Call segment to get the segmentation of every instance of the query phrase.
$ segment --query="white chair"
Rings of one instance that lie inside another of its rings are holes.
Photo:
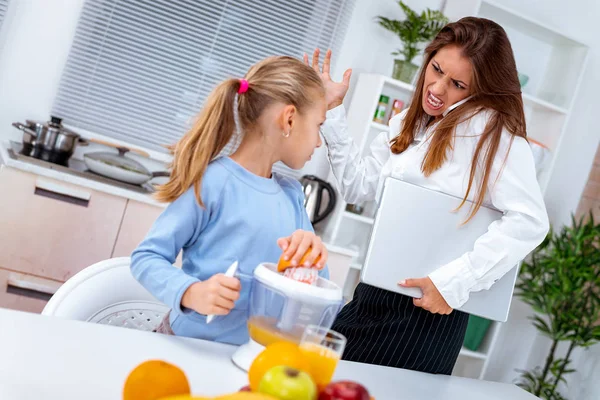
[[[46,315],[134,329],[150,331],[156,328],[169,310],[167,306],[157,301],[130,273],[130,257],[123,257],[105,260],[90,266],[81,271],[65,282],[51,298],[41,314]]]

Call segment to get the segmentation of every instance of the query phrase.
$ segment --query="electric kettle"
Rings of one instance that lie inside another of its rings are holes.
[[[312,175],[305,175],[300,181],[302,185],[304,194],[304,205],[308,215],[312,223],[315,224],[323,220],[334,210],[336,202],[336,193],[334,188],[328,183],[323,180]],[[327,202],[325,203],[323,192],[327,192]]]

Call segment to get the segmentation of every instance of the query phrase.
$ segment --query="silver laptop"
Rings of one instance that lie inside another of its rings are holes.
[[[471,220],[466,225],[461,225],[467,218],[471,203],[466,203],[458,212],[453,212],[461,202],[460,198],[392,178],[387,178],[384,185],[369,243],[365,261],[361,273],[361,281],[370,285],[414,297],[421,297],[421,289],[400,287],[397,283],[404,279],[426,277],[434,270],[452,261],[473,249],[475,241],[488,230],[489,224],[502,217],[503,213],[495,209],[482,206]],[[459,309],[467,313],[502,322],[507,320],[519,266],[515,266],[489,289],[471,293],[468,301]]]

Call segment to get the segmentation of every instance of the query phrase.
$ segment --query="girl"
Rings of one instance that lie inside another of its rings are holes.
[[[425,57],[410,107],[389,122],[389,131],[381,133],[371,144],[372,156],[363,158],[348,134],[342,101],[348,88],[350,71],[346,72],[342,83],[333,83],[329,76],[330,52],[325,58],[323,77],[327,90],[329,112],[323,129],[332,168],[346,201],[352,203],[376,199],[386,177],[390,176],[472,201],[471,216],[484,204],[491,204],[504,212],[504,217],[490,225],[489,230],[476,241],[473,250],[446,265],[441,266],[427,277],[417,277],[397,284],[422,289],[423,298],[415,299],[360,283],[350,303],[343,308],[332,328],[348,338],[344,358],[349,360],[450,375],[460,351],[468,321],[468,314],[452,310],[461,307],[468,299],[471,292],[487,289],[542,242],[549,228],[544,202],[536,177],[533,157],[527,141],[522,97],[511,45],[502,27],[487,19],[468,17],[445,26],[425,50]],[[390,245],[399,240],[427,240],[426,237],[410,238],[410,227],[399,226],[397,237],[390,237]],[[313,67],[318,71],[318,52],[314,52]]]
[[[230,79],[219,84],[209,96],[196,124],[173,148],[172,173],[169,182],[158,188],[157,199],[170,203],[154,224],[147,236],[132,255],[131,270],[136,279],[158,299],[172,308],[158,330],[162,332],[240,345],[248,340],[247,315],[250,285],[254,268],[261,262],[277,262],[282,252],[295,265],[308,248],[313,247],[304,265],[312,266],[317,257],[322,256],[316,265],[323,277],[329,277],[325,265],[327,253],[319,238],[315,236],[303,204],[304,196],[298,181],[272,173],[272,165],[279,161],[294,169],[301,169],[321,143],[319,128],[325,120],[326,107],[323,84],[318,73],[292,57],[273,57],[262,61],[251,68],[243,80]],[[238,149],[229,157],[218,157],[233,135],[236,128],[235,115],[237,111],[243,137]],[[223,276],[224,271],[235,261],[239,261],[238,278]],[[181,269],[172,266],[182,249],[183,263]],[[205,323],[208,314],[220,315],[211,324]]]

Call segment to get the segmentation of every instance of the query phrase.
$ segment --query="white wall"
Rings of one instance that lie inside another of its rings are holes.
[[[15,0],[10,2],[9,13],[0,33],[0,95],[0,140],[12,139],[21,140],[20,132],[10,126],[11,122],[29,119],[48,120],[52,102],[58,86],[60,77],[69,49],[80,11],[84,0]]]

